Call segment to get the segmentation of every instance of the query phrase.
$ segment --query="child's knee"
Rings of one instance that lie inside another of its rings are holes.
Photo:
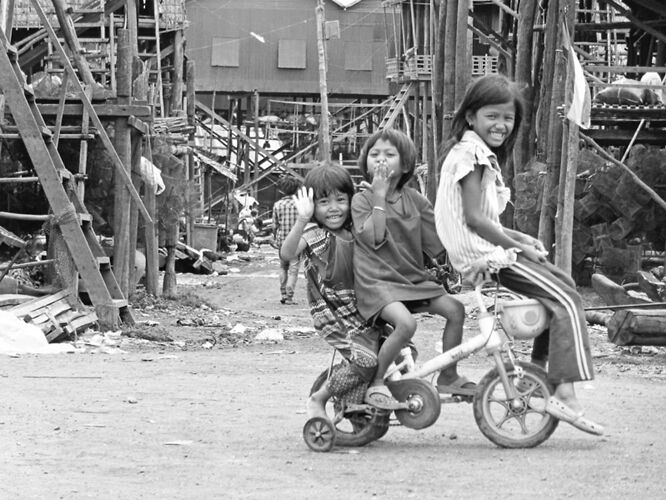
[[[417,324],[415,318],[410,315],[407,317],[401,318],[394,326],[394,332],[390,335],[397,335],[406,341],[410,340],[414,336],[416,329]]]
[[[452,308],[451,314],[450,321],[462,324],[465,319],[465,308],[463,303],[456,301]]]

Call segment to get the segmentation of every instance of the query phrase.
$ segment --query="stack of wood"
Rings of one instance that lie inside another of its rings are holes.
[[[153,122],[153,130],[155,134],[159,134],[166,135],[169,143],[187,143],[189,139],[189,134],[195,130],[194,126],[188,124],[188,120],[186,116],[174,116],[176,117],[155,118]]]
[[[607,303],[607,309],[613,311],[612,315],[608,315],[605,321],[607,328],[609,340],[619,346],[639,345],[666,346],[666,282],[663,277],[663,267],[660,271],[662,276],[660,280],[652,271],[638,271],[639,280],[637,284],[641,291],[648,295],[648,300],[629,294],[626,286],[619,285],[601,274],[593,274],[592,279],[592,285],[597,294]]]
[[[636,274],[641,268],[644,250],[650,248],[661,251],[666,240],[666,212],[656,204],[647,192],[635,183],[629,174],[617,166],[608,166],[604,160],[593,152],[586,150],[581,152],[578,169],[581,185],[575,204],[575,219],[572,259],[575,266],[588,257],[596,258],[596,269],[618,281],[636,279]],[[639,145],[633,148],[626,163],[644,182],[662,194],[666,194],[666,150]]]
[[[74,339],[77,334],[97,324],[97,316],[95,312],[77,310],[79,305],[73,290],[67,289],[54,294],[33,298],[6,310],[28,323],[36,324],[44,333],[46,338],[50,343],[62,338]]]

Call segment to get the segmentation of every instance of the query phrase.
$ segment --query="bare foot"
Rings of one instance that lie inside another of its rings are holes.
[[[320,417],[328,419],[325,409],[325,402],[322,402],[314,397],[310,397],[306,404],[306,410],[308,419],[316,417]]]

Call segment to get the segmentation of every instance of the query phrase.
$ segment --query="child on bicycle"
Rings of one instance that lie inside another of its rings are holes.
[[[357,309],[353,283],[352,257],[353,249],[350,209],[351,199],[354,194],[354,185],[351,177],[345,169],[331,162],[310,171],[305,177],[304,184],[294,197],[298,215],[297,220],[280,248],[280,258],[287,260],[300,256],[304,257],[308,299],[315,329],[349,361],[348,365],[333,373],[327,384],[309,398],[307,405],[308,418],[321,417],[326,419],[325,404],[331,396],[341,396],[357,389],[361,392],[357,402],[361,403],[368,382],[373,378],[376,368],[379,330],[368,325]]]
[[[355,289],[360,313],[373,324],[380,320],[390,323],[395,328],[380,348],[376,375],[368,389],[366,400],[379,407],[389,408],[395,401],[383,381],[387,368],[395,360],[403,346],[410,341],[416,330],[416,321],[412,313],[428,312],[440,315],[447,320],[442,336],[442,347],[445,352],[461,343],[464,318],[464,306],[434,281],[425,269],[424,253],[433,258],[445,250],[436,234],[432,204],[416,190],[406,185],[412,176],[416,166],[417,152],[413,142],[405,133],[392,129],[385,129],[372,135],[363,146],[358,162],[359,168],[372,187],[355,195],[352,201],[352,215],[355,244],[354,257]],[[475,384],[457,373],[455,364],[441,371],[437,380],[438,393],[474,395]]]
[[[538,337],[535,351],[549,352],[548,378],[556,387],[555,394],[547,401],[546,412],[591,434],[602,434],[602,427],[585,417],[574,390],[574,382],[593,379],[593,370],[582,300],[571,277],[546,260],[546,251],[538,240],[528,235],[502,226],[499,217],[510,198],[510,191],[504,184],[500,167],[511,153],[523,116],[523,106],[519,91],[513,83],[501,75],[489,75],[480,78],[471,84],[454,116],[450,140],[443,145],[442,155],[443,161],[435,207],[435,218],[438,234],[445,246],[452,264],[462,274],[470,278],[483,269],[489,270],[500,284],[514,291],[539,300],[550,313],[549,334]],[[532,358],[543,366],[547,362],[533,351]]]

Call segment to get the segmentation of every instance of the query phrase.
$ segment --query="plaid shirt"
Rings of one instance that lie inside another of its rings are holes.
[[[286,196],[275,202],[273,209],[273,229],[276,243],[279,249],[292,228],[297,220],[298,214],[295,204],[291,196]]]

